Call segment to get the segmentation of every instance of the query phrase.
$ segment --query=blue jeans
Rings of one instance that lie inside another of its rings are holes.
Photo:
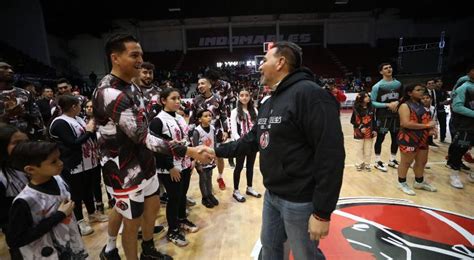
[[[267,190],[264,196],[264,202],[262,218],[262,229],[261,233],[262,255],[262,260],[273,260],[286,259],[287,257],[284,258],[284,242],[288,240],[294,259],[300,260],[307,259],[325,259],[324,255],[318,247],[319,241],[311,241],[308,231],[308,221],[310,216],[313,211],[313,206],[312,202],[305,202],[301,203],[284,200],[276,195],[271,193]]]

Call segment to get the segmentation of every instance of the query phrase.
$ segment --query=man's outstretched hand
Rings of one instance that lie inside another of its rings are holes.
[[[211,148],[206,146],[201,145],[201,146],[192,147],[188,147],[186,155],[191,157],[198,161],[199,163],[206,164],[210,163],[216,158],[214,149]]]

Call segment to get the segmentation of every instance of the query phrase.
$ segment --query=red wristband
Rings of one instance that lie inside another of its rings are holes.
[[[325,222],[329,222],[330,220],[322,218],[318,216],[314,213],[312,213],[312,216],[317,220]]]

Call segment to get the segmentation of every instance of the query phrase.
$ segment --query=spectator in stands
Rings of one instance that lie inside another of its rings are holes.
[[[326,86],[326,87],[334,96],[339,103],[341,103],[345,102],[347,98],[343,91],[339,90],[335,84],[335,82],[333,81],[329,81]]]
[[[72,95],[72,86],[70,82],[66,79],[64,78],[60,78],[57,82],[58,95],[63,95],[67,94]]]
[[[14,73],[12,68],[8,63],[0,62],[0,121],[14,126],[21,131],[27,134],[31,140],[44,139],[44,126],[40,111],[32,95],[28,91],[13,86],[13,77]]]
[[[47,86],[46,85],[43,89],[42,93],[41,98],[37,100],[37,103],[39,108],[45,125],[49,125],[50,120],[52,115],[51,112],[52,107],[54,107],[54,102],[53,97],[54,99],[54,93],[52,88]]]

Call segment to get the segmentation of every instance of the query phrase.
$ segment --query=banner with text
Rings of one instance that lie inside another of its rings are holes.
[[[282,25],[280,28],[280,34],[278,40],[277,38],[275,26],[243,27],[232,27],[232,37],[231,41],[233,47],[260,47],[264,42],[268,42],[282,40],[295,42],[300,45],[317,45],[323,43],[324,31],[323,25]],[[229,47],[229,36],[228,27],[223,28],[189,29],[186,30],[187,47],[191,49],[199,49],[225,47]]]

